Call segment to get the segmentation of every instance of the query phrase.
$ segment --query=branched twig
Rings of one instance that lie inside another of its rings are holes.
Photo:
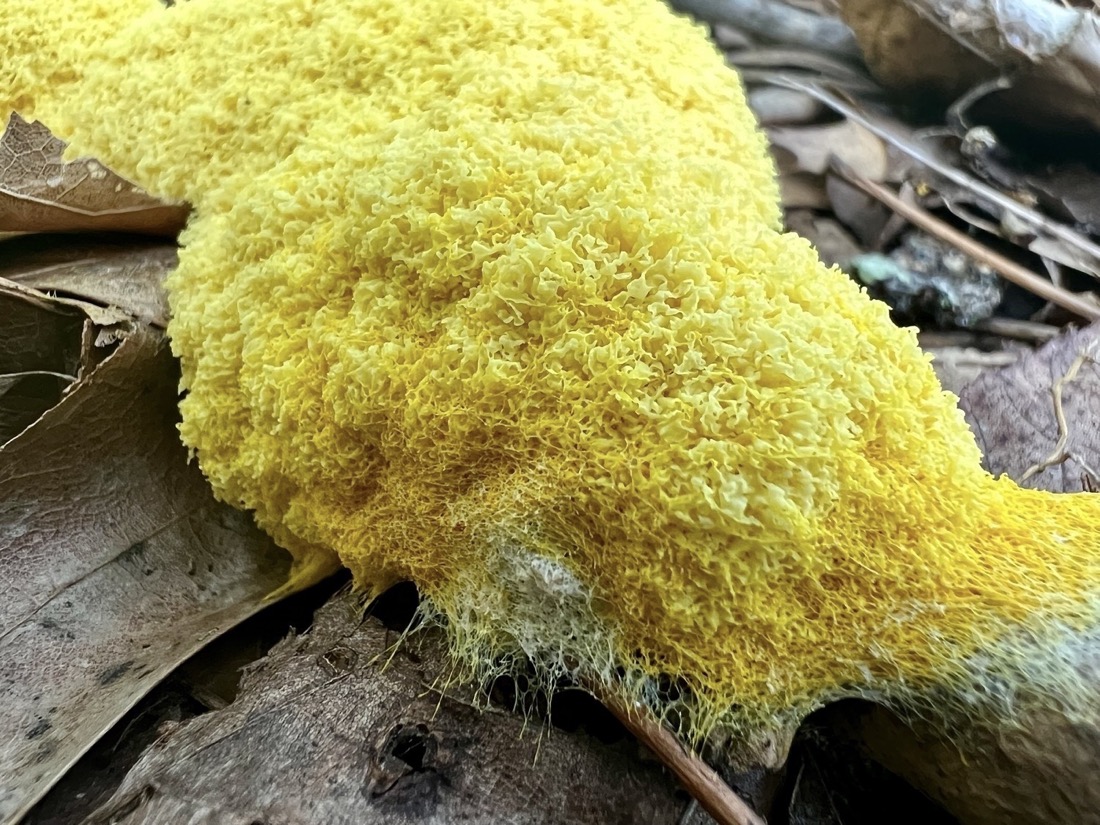
[[[1020,478],[1021,483],[1051,467],[1061,464],[1072,458],[1078,461],[1087,474],[1095,479],[1100,478],[1088,465],[1068,452],[1066,448],[1069,436],[1069,428],[1065,417],[1063,403],[1063,389],[1065,385],[1075,380],[1082,366],[1088,362],[1094,362],[1099,341],[1094,339],[1074,360],[1065,374],[1056,381],[1051,388],[1054,411],[1059,433],[1059,437],[1051,454],[1045,459],[1029,467]]]

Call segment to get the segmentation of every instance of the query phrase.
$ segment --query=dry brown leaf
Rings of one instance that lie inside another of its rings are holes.
[[[894,214],[877,200],[871,197],[836,174],[829,174],[825,180],[825,189],[831,211],[846,228],[850,230],[860,243],[871,250],[881,250],[897,234],[893,227]]]
[[[1092,470],[1100,469],[1100,351],[1100,325],[1063,335],[1008,369],[983,376],[961,392],[961,404],[976,435],[988,469],[995,474],[1004,474],[1021,481],[1025,486],[1062,492],[1079,492],[1087,488],[1084,478]],[[1054,387],[1080,359],[1079,370],[1074,379],[1064,384],[1059,392],[1067,439],[1065,448],[1069,458],[1023,479],[1029,469],[1042,462],[1054,452],[1061,432],[1054,402]]]
[[[1026,181],[1039,195],[1040,201],[1048,208],[1062,213],[1066,218],[1096,234],[1100,233],[1100,174],[1079,162],[1056,167],[1045,173],[1026,176]]]
[[[27,294],[5,290],[0,283],[0,315],[3,319],[3,325],[0,329],[0,375],[36,371],[46,371],[65,374],[75,379],[79,368],[79,351],[84,318],[72,308]]]
[[[173,236],[183,227],[188,211],[184,205],[163,203],[107,169],[95,160],[84,158],[67,163],[63,160],[64,142],[53,136],[45,126],[37,122],[29,123],[16,114],[12,114],[0,142],[0,232],[49,232],[100,231],[129,232]]]
[[[132,323],[132,316],[116,308],[99,306],[79,300],[52,296],[0,276],[0,318],[5,322],[0,328],[0,446],[16,436],[52,407],[84,376],[110,354],[119,337]]]
[[[786,214],[786,227],[810,241],[817,252],[819,257],[825,264],[846,269],[853,258],[864,251],[847,230],[835,219],[823,216],[808,210],[794,210]]]
[[[657,763],[639,761],[633,739],[610,747],[585,734],[556,731],[540,736],[539,721],[527,725],[514,713],[477,709],[465,700],[475,689],[452,685],[440,694],[440,675],[448,672],[446,645],[436,630],[421,631],[393,651],[397,637],[373,618],[363,619],[358,599],[346,594],[321,609],[309,634],[283,642],[247,674],[238,699],[223,710],[200,716],[166,737],[143,755],[111,800],[89,819],[89,823],[298,822],[354,825],[458,822],[592,825],[677,822],[687,803]]]
[[[944,161],[972,169],[976,175],[995,186],[1014,202],[1041,208],[1049,215],[1084,233],[1095,235],[1100,228],[1100,176],[1080,162],[1029,162],[1004,147],[988,128],[980,127],[969,130],[960,140],[958,135],[946,134],[940,139],[926,139],[926,146]],[[975,228],[1002,238],[1029,250],[1042,258],[1100,276],[1096,253],[1071,239],[1036,233],[1030,221],[1022,221],[979,193],[973,188],[915,168],[910,176],[917,188],[933,190],[952,213]],[[999,220],[991,221],[983,213],[998,215]]]
[[[62,240],[56,236],[34,235],[7,242],[0,263],[0,277],[39,291],[69,296],[104,307],[113,307],[135,320],[163,328],[167,325],[169,310],[162,281],[177,265],[177,248],[175,244],[146,238],[125,237],[117,241],[79,236]]]
[[[885,180],[888,169],[888,161],[885,147],[881,139],[852,120],[843,120],[832,124],[806,127],[777,127],[768,129],[767,134],[773,146],[780,171],[796,171],[823,175],[830,169],[830,161],[834,157],[859,170],[864,177],[880,182]]]
[[[832,158],[839,157],[881,179],[885,176],[887,168],[885,149],[881,140],[857,124],[846,120],[821,126],[777,127],[766,129],[779,172],[780,201],[785,210],[804,209],[823,211],[831,207],[826,175]]]
[[[824,181],[820,176],[797,172],[778,175],[778,181],[780,196],[780,203],[785,210],[802,209],[823,210],[828,209],[829,201],[825,188]]]
[[[83,378],[50,410],[0,449],[0,578],[6,585],[0,605],[0,788],[0,821],[12,821],[24,813],[79,756],[164,675],[207,641],[261,608],[265,596],[285,581],[289,557],[256,529],[247,515],[215,502],[196,465],[190,464],[176,434],[177,375],[163,335],[135,325],[108,357]]]
[[[9,291],[0,287],[0,317],[4,320],[0,334],[0,446],[19,433],[60,400],[62,394],[80,375],[82,364],[82,335],[85,317],[73,308],[55,305],[28,295]]]

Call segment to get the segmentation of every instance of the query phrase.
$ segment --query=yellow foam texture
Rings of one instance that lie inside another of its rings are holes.
[[[0,44],[5,48],[0,61],[0,112],[17,111],[28,119],[35,117],[34,102],[43,89],[60,92],[79,78],[86,55],[136,17],[163,7],[155,0],[81,0],[78,9],[68,3],[42,3],[35,0],[1,0],[0,5]]]
[[[449,624],[459,658],[483,667],[522,652],[551,672],[574,670],[660,703],[659,676],[690,689],[695,734],[730,713],[755,723],[835,697],[872,691],[899,696],[936,686],[973,691],[975,656],[986,675],[1020,670],[1013,634],[1095,622],[1099,497],[1041,495],[989,477],[953,397],[942,391],[914,336],[799,238],[781,233],[772,166],[736,78],[698,29],[652,0],[198,0],[151,11],[148,3],[80,3],[62,15],[44,4],[0,0],[0,36],[12,84],[0,90],[0,108],[27,108],[67,139],[155,192],[196,205],[171,288],[173,346],[183,363],[182,433],[220,497],[246,509],[295,555],[297,576],[311,578],[340,559],[368,591],[410,578]]]

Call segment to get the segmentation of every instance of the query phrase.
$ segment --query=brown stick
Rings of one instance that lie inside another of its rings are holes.
[[[835,17],[819,15],[773,0],[672,0],[671,5],[679,11],[688,13],[705,22],[731,25],[767,41],[801,47],[842,57],[856,63],[862,62],[861,52],[849,27]]]
[[[1100,309],[1071,292],[1057,286],[1020,265],[983,245],[918,206],[905,201],[888,188],[865,178],[845,163],[833,157],[831,167],[846,180],[869,195],[877,199],[908,221],[995,270],[1008,280],[1041,297],[1090,321],[1100,320]]]
[[[651,716],[647,708],[641,705],[628,707],[617,699],[591,685],[586,685],[616,717],[671,770],[684,787],[713,818],[720,825],[766,825],[765,821],[725,783],[717,773],[698,756],[686,750],[674,734]]]

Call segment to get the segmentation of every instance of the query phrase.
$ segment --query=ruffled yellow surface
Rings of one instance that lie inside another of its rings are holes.
[[[85,62],[93,51],[122,27],[140,15],[164,8],[157,0],[82,0],[78,3],[45,3],[38,0],[0,0],[0,46],[4,47],[0,59],[0,108],[5,124],[10,111],[17,111],[29,120],[36,116],[34,104],[45,92],[51,96],[64,94],[64,89],[80,78]]]
[[[477,663],[522,650],[553,671],[579,668],[645,693],[648,679],[668,673],[693,688],[704,720],[733,706],[758,719],[848,692],[966,683],[970,659],[1020,624],[1093,622],[1100,498],[1043,496],[988,477],[953,397],[942,391],[914,338],[840,272],[823,267],[805,241],[781,233],[773,171],[736,79],[699,31],[652,0],[264,0],[197,0],[140,15],[148,3],[84,4],[66,20],[36,4],[0,0],[0,35],[16,76],[2,107],[28,107],[56,131],[152,191],[196,204],[171,292],[173,343],[184,368],[183,434],[220,496],[247,509],[295,555],[303,578],[340,560],[371,590],[408,577],[449,621],[459,654]],[[49,74],[17,33],[46,20],[69,75]],[[107,8],[134,19],[113,38],[82,42],[65,34]]]

